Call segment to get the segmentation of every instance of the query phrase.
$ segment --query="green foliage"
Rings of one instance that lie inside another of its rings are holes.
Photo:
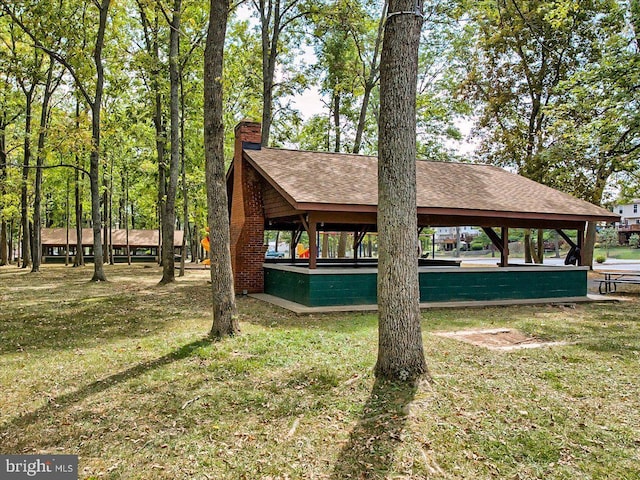
[[[640,235],[636,234],[632,234],[629,238],[629,246],[633,248],[639,248],[640,246]]]
[[[605,256],[607,255],[599,254],[595,256],[595,261],[599,264],[601,264],[605,262],[607,257]]]
[[[619,238],[617,229],[612,227],[608,227],[600,231],[598,235],[600,239],[600,241],[605,247],[607,254],[610,248],[619,245]]]

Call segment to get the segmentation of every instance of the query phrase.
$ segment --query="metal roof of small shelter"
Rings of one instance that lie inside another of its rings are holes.
[[[159,234],[158,230],[139,229],[129,229],[128,246],[136,248],[147,248],[159,246]],[[64,228],[42,228],[42,245],[50,247],[65,247],[67,244],[67,230]],[[112,243],[114,247],[127,247],[127,237],[125,229],[112,229]],[[93,229],[89,228],[82,228],[82,242],[83,246],[93,246]],[[174,245],[178,246],[182,245],[184,231],[174,231]],[[75,229],[69,229],[69,245],[75,245],[77,241]]]
[[[480,164],[440,162],[418,160],[416,164],[418,225],[423,226],[471,225],[492,227],[584,229],[585,221],[612,222],[618,220],[619,216],[605,209],[495,166]],[[243,156],[260,174],[266,182],[265,197],[279,197],[287,202],[265,200],[265,220],[274,228],[282,229],[289,224],[300,223],[300,214],[314,212],[316,221],[333,223],[329,229],[348,224],[374,224],[377,207],[377,157],[351,154],[315,152],[270,148],[252,149],[244,148]]]

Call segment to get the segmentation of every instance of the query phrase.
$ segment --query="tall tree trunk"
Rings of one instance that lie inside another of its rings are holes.
[[[25,132],[23,156],[24,160],[23,165],[21,191],[21,212],[22,234],[22,263],[21,268],[27,268],[31,263],[31,251],[30,232],[28,214],[28,182],[31,152],[31,137],[32,107],[35,86],[29,90],[25,90],[26,101],[25,110]]]
[[[374,53],[371,60],[369,75],[365,82],[363,98],[360,110],[353,150],[353,153],[359,153],[362,145],[362,139],[366,123],[368,107],[371,94],[377,83],[379,68],[379,57],[380,47],[382,43],[384,29],[384,25],[387,15],[387,2],[384,2],[381,18],[378,27],[378,31],[374,48]]]
[[[127,264],[131,265],[132,261],[131,256],[131,252],[129,238],[129,220],[128,216],[129,194],[128,172],[129,171],[125,170],[124,175],[124,220],[126,243],[126,248]]]
[[[32,267],[31,272],[39,272],[42,255],[41,228],[41,211],[42,183],[43,173],[42,168],[44,164],[44,150],[49,118],[49,105],[51,97],[56,88],[53,85],[54,60],[50,58],[50,64],[48,69],[47,78],[44,88],[38,137],[36,164],[34,198],[33,223],[33,244]]]
[[[180,32],[181,0],[174,0],[173,15],[171,23],[169,60],[170,68],[170,86],[171,156],[169,172],[169,181],[166,196],[163,204],[162,245],[162,256],[163,274],[160,284],[172,283],[175,279],[175,267],[174,234],[176,219],[175,204],[179,171],[180,171],[180,111],[179,96],[180,78],[179,74]]]
[[[180,70],[180,106],[181,110],[180,119],[180,148],[182,188],[183,204],[183,238],[181,248],[181,256],[179,277],[185,276],[186,249],[187,241],[190,232],[189,225],[189,204],[186,171],[185,140],[184,128],[185,130],[185,100],[183,80],[183,72]]]
[[[79,170],[81,161],[80,156],[76,153],[75,158],[76,163],[74,189],[75,214],[76,232],[76,254],[73,267],[84,266],[84,259],[82,227],[83,206],[82,205],[82,193],[81,182],[83,178],[83,174]],[[76,129],[79,129],[80,103],[78,99],[76,102]]]
[[[212,297],[213,301],[213,321],[210,336],[218,338],[239,333],[239,326],[237,318],[230,249],[230,235],[224,159],[224,129],[222,113],[222,75],[224,43],[229,6],[229,0],[210,0],[210,14],[204,61],[204,142],[205,150],[208,222],[210,234]]]
[[[340,94],[334,90],[333,99],[333,116],[335,137],[334,152],[340,152],[341,146],[341,138],[340,115]]]
[[[113,174],[114,162],[113,155],[110,161],[110,168],[108,196],[109,213],[108,216],[108,230],[109,234],[108,247],[108,258],[109,264],[114,265],[113,238],[113,200],[114,184],[113,180],[114,178]]]
[[[65,253],[65,266],[68,266],[69,262],[69,256],[70,240],[69,236],[70,222],[70,181],[67,175],[66,182],[66,190],[65,213],[65,232],[66,236]]]
[[[7,164],[6,137],[5,130],[8,125],[3,116],[2,122],[0,125],[0,199],[3,199],[6,192]],[[0,267],[10,263],[10,257],[8,241],[8,232],[6,220],[3,215],[0,224]],[[0,209],[2,206],[0,203]]]
[[[8,237],[7,238],[8,231],[6,219],[2,218],[0,225],[0,266],[8,265],[10,262],[10,257]]]
[[[262,123],[261,142],[262,146],[268,146],[273,116],[273,97],[275,70],[278,48],[279,38],[281,31],[281,0],[275,0],[272,2],[265,2],[262,0],[259,3],[259,10],[261,26],[262,62],[263,86],[263,100]],[[273,20],[273,24],[271,27],[271,20]]]
[[[416,171],[416,102],[418,51],[422,21],[422,0],[390,0],[381,57],[378,193],[379,266],[378,275],[379,345],[375,373],[377,377],[398,380],[414,380],[426,374],[427,370],[423,349],[420,319],[418,273],[416,253],[417,240]]]
[[[102,62],[102,52],[110,0],[102,0],[99,9],[99,25],[94,52],[94,60],[96,68],[96,85],[94,101],[91,106],[92,114],[92,147],[90,157],[90,178],[94,249],[94,273],[91,281],[107,281],[104,271],[103,252],[101,233],[100,192],[99,177],[100,145],[100,122],[104,81],[104,68]]]

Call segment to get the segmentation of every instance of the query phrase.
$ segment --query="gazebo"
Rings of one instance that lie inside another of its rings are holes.
[[[317,257],[317,231],[354,232],[354,247],[358,246],[365,234],[377,231],[377,157],[371,156],[266,148],[260,146],[260,123],[242,122],[235,129],[236,136],[234,160],[228,172],[228,187],[231,228],[231,249],[236,292],[267,293],[309,306],[375,303],[376,265],[354,269],[319,267],[324,264]],[[557,267],[536,266],[516,267],[509,264],[508,228],[539,228],[556,230],[573,249],[578,252],[582,245],[587,222],[614,222],[620,217],[604,209],[495,166],[418,160],[416,164],[417,176],[417,216],[419,229],[426,227],[471,225],[483,228],[500,254],[499,268],[461,268],[433,264],[419,266],[421,301],[434,301],[536,298],[572,298],[586,295],[586,267],[577,266]],[[291,231],[294,248],[303,231],[309,235],[309,259],[303,263],[293,257],[284,263],[265,263],[264,230]],[[577,230],[575,242],[566,230]]]

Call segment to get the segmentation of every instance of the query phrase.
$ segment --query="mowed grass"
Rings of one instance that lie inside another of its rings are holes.
[[[372,314],[293,315],[250,298],[238,298],[242,335],[217,343],[206,339],[212,321],[207,271],[189,271],[172,286],[156,286],[161,274],[156,266],[107,266],[108,283],[90,284],[91,267],[78,269],[44,265],[42,274],[30,274],[13,267],[0,267],[0,453],[62,453],[79,455],[80,478],[135,479],[299,479],[543,478],[548,479],[589,478],[640,479],[640,312],[637,292],[629,291],[626,302],[559,307],[543,306],[430,311],[423,314],[424,347],[433,381],[414,387],[376,382],[372,374],[377,348],[377,318]],[[507,352],[492,351],[432,335],[436,331],[473,327],[513,327],[547,340],[572,342],[566,346]]]

